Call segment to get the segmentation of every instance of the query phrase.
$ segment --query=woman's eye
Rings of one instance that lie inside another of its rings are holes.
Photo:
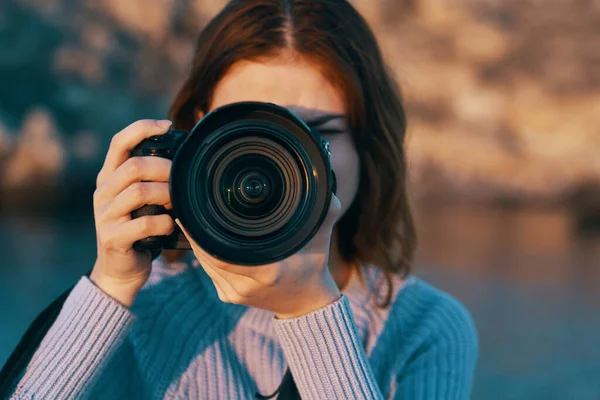
[[[340,129],[334,128],[320,128],[318,129],[314,129],[321,135],[327,135],[342,134],[346,133],[345,131]]]

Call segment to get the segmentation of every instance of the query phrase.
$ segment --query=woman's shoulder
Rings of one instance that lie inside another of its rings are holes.
[[[405,282],[405,286],[397,295],[391,305],[389,318],[407,327],[412,327],[417,334],[425,338],[456,342],[477,343],[477,331],[473,319],[465,305],[457,298],[420,278],[411,275]]]
[[[454,296],[415,276],[410,276],[406,279],[394,278],[395,284],[401,283],[402,287],[396,290],[390,305],[386,310],[386,318],[379,331],[375,332],[376,338],[372,344],[375,355],[392,364],[390,368],[400,371],[411,360],[427,360],[438,357],[449,360],[461,360],[467,365],[475,365],[479,351],[478,335],[473,319],[464,304]]]
[[[383,343],[382,348],[394,347],[401,351],[412,352],[425,346],[464,346],[467,351],[477,353],[478,337],[474,322],[468,310],[460,300],[420,278],[413,275],[404,278],[396,274],[391,275],[391,297],[387,307],[379,307],[385,303],[389,287],[382,270],[370,264],[360,268],[361,273],[355,276],[344,291],[349,300],[359,332],[369,350]]]
[[[456,330],[455,334],[471,336],[476,335],[475,325],[469,312],[463,303],[455,297],[430,283],[414,275],[403,277],[397,274],[390,274],[389,282],[380,268],[373,265],[366,265],[360,267],[360,273],[354,275],[345,290],[359,313],[377,314],[393,324],[402,326],[405,332],[407,328],[433,331],[440,329],[447,331]],[[384,303],[389,290],[390,292],[390,301],[387,307],[381,309],[378,305]],[[391,291],[388,287],[391,282]]]
[[[379,313],[386,317],[380,327],[371,321],[370,325],[376,327],[375,331],[369,329],[374,335],[369,341],[370,359],[376,374],[380,376],[393,376],[398,387],[405,385],[411,386],[415,379],[422,383],[436,376],[455,386],[469,390],[478,359],[479,349],[478,336],[473,319],[464,304],[454,296],[415,276],[405,278],[393,277],[392,281],[396,287],[390,305]]]

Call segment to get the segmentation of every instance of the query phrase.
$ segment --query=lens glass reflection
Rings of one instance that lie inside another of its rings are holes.
[[[222,175],[219,182],[214,182],[219,185],[220,204],[241,217],[256,219],[272,213],[281,201],[285,192],[286,184],[284,174],[280,167],[271,159],[260,155],[253,154],[239,157],[232,161],[224,167]]]

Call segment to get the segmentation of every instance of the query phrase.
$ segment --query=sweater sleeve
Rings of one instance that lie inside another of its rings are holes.
[[[301,317],[282,320],[274,319],[274,327],[302,399],[384,399],[376,382],[365,352],[360,342],[356,326],[347,297],[343,295],[336,302]]]
[[[54,399],[75,399],[84,397],[116,350],[124,341],[135,317],[129,309],[106,294],[84,275],[75,286],[67,298],[55,322],[51,327],[33,356],[23,375],[12,394],[11,399],[31,399],[35,398]]]

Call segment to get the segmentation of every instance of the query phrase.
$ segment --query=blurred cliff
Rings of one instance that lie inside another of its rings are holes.
[[[389,63],[401,85],[407,102],[410,128],[408,147],[415,200],[543,205],[570,204],[585,218],[592,218],[600,206],[600,1],[466,0],[459,3],[442,0],[354,0],[354,4],[373,26]],[[225,1],[209,0],[15,0],[0,3],[0,202],[5,207],[59,203],[91,207],[91,191],[112,135],[137,118],[164,118],[169,100],[185,76],[199,29],[221,8]]]

